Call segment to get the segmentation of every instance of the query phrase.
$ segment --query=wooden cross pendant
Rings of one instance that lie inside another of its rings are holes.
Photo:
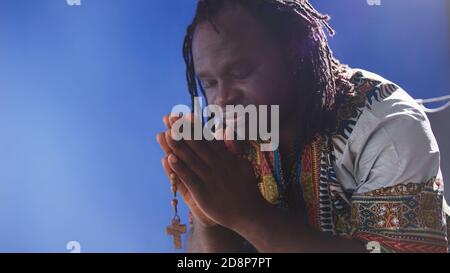
[[[186,232],[186,225],[182,224],[180,224],[180,221],[178,217],[176,217],[172,220],[172,224],[166,227],[166,234],[168,235],[172,235],[173,237],[174,243],[174,247],[177,249],[181,249],[182,247],[181,238],[181,234],[187,233]]]

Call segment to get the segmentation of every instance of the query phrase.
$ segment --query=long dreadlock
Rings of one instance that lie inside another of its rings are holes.
[[[334,131],[336,124],[336,114],[338,105],[346,96],[351,87],[348,77],[348,67],[342,64],[334,57],[330,48],[324,30],[325,26],[330,36],[334,36],[334,31],[328,23],[330,16],[319,13],[307,0],[199,0],[193,22],[188,26],[183,47],[183,55],[186,66],[186,75],[189,92],[193,103],[195,97],[199,96],[199,90],[206,99],[204,90],[195,73],[192,50],[192,45],[195,28],[201,22],[208,21],[217,29],[213,21],[213,17],[218,14],[225,4],[239,4],[260,20],[280,44],[294,46],[292,55],[290,59],[295,81],[302,93],[299,97],[299,107],[303,110],[298,114],[302,117],[301,124],[301,136],[303,144],[309,143],[317,133],[323,133]]]

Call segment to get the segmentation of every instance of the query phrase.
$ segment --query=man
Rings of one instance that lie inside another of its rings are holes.
[[[254,250],[262,252],[364,252],[368,242],[384,251],[413,252],[446,252],[448,247],[442,177],[439,168],[439,151],[426,115],[409,95],[396,85],[372,73],[347,67],[334,58],[327,42],[323,27],[333,32],[327,23],[328,17],[320,14],[305,0],[200,0],[193,23],[188,27],[183,50],[187,71],[188,86],[192,98],[202,94],[210,105],[280,105],[280,146],[275,152],[262,152],[256,142],[250,141],[243,145],[237,142],[173,140],[169,127],[175,120],[164,118],[168,130],[158,135],[158,141],[167,155],[163,160],[163,165],[170,178],[176,181],[180,193],[191,210],[194,222],[188,240],[187,250],[195,252],[233,252]]]

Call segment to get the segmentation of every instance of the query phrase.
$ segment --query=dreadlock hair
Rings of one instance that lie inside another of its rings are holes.
[[[349,80],[348,67],[341,64],[333,55],[328,43],[324,30],[326,28],[330,36],[334,36],[334,31],[328,24],[329,16],[320,13],[306,0],[199,0],[193,22],[188,26],[183,46],[183,56],[186,66],[186,75],[189,92],[193,103],[194,97],[199,96],[199,90],[206,100],[205,92],[195,73],[192,50],[192,45],[195,28],[200,23],[207,21],[211,23],[218,32],[213,19],[226,4],[237,4],[243,7],[259,20],[279,44],[290,47],[292,54],[289,58],[295,84],[301,94],[298,99],[299,117],[301,117],[300,128],[300,135],[302,146],[311,142],[316,134],[322,134],[335,131],[338,105],[347,95],[351,89],[351,84]]]

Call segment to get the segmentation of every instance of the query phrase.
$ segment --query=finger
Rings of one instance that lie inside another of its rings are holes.
[[[208,141],[208,145],[210,150],[215,154],[219,156],[224,152],[226,151],[226,148],[223,141],[224,137],[224,132],[222,128],[216,128],[215,132],[214,133],[214,137],[212,141]]]
[[[189,113],[183,116],[183,118],[185,118],[192,123],[196,122],[194,121],[201,122],[201,120],[193,113]]]
[[[165,138],[164,133],[158,133],[157,136],[157,141],[164,152],[167,154],[171,153],[171,150],[167,143]]]
[[[175,179],[177,187],[177,191],[183,199],[186,204],[189,208],[194,214],[195,215],[200,217],[202,221],[210,225],[215,225],[216,223],[204,214],[204,213],[198,206],[183,181],[182,181],[177,177],[175,177]],[[166,174],[170,177],[173,172],[173,171],[169,164],[168,160],[168,156],[165,156],[162,160],[162,164],[164,169],[166,170]]]
[[[235,155],[242,155],[244,152],[244,150],[242,146],[242,141],[235,140],[233,136],[234,132],[234,131],[231,127],[227,127],[225,130],[224,144],[229,152]]]
[[[195,127],[196,123],[198,124],[202,124],[202,121],[192,113],[187,113],[189,114],[184,115],[181,117],[175,117],[173,118],[174,122],[179,121],[177,120],[183,119],[183,124],[185,124],[185,123],[190,125],[190,130],[191,134],[190,139],[194,139],[195,135],[194,134],[196,129]],[[201,129],[203,129],[202,127]]]
[[[240,156],[245,154],[245,150],[244,145],[245,145],[243,141],[231,140],[225,140],[225,145],[228,151],[234,155]]]
[[[169,127],[172,127],[174,123],[183,117],[182,115],[171,114],[168,118],[169,123]]]
[[[184,199],[187,193],[187,189],[185,185],[179,180],[175,173],[171,168],[168,161],[168,156],[164,156],[162,160],[162,164],[166,174],[170,181],[176,185],[177,189],[177,190]]]
[[[189,114],[188,114],[180,116],[172,115],[169,118],[171,126],[172,127],[177,121],[181,122],[181,127],[179,127],[180,132],[178,133],[184,133],[185,130],[188,130],[190,132],[189,139],[193,139],[194,135],[194,130],[193,121]],[[189,128],[185,128],[188,126],[189,126]]]
[[[185,140],[186,145],[190,148],[190,150],[194,151],[199,158],[204,162],[207,162],[208,166],[210,163],[215,162],[217,158],[218,158],[216,153],[212,150],[207,140]]]
[[[187,188],[187,189],[193,196],[195,199],[195,196],[201,196],[203,186],[201,181],[199,177],[181,160],[172,153],[168,158],[169,164],[172,170],[174,170],[178,177],[184,184]]]
[[[191,150],[184,140],[176,141],[171,137],[171,131],[165,131],[165,137],[166,141],[172,152],[174,154],[186,164],[200,177],[206,180],[209,176],[210,172],[210,168],[208,164],[199,157],[196,153]]]
[[[212,145],[207,144],[210,141],[202,140],[197,140],[193,141],[189,140],[183,140],[189,147],[193,151],[205,162],[209,162],[214,158],[214,154],[219,155],[225,151],[225,147],[223,143],[219,143]],[[171,124],[172,124],[182,118],[185,119],[192,124],[191,131],[193,135],[194,129],[194,122],[201,122],[193,113],[189,113],[181,117],[173,116],[169,118]],[[190,139],[194,139],[192,134]],[[223,139],[222,137],[218,139]]]
[[[170,116],[166,115],[164,116],[163,117],[163,122],[166,128],[166,129],[170,129],[171,127],[170,120],[169,122],[169,117]]]

